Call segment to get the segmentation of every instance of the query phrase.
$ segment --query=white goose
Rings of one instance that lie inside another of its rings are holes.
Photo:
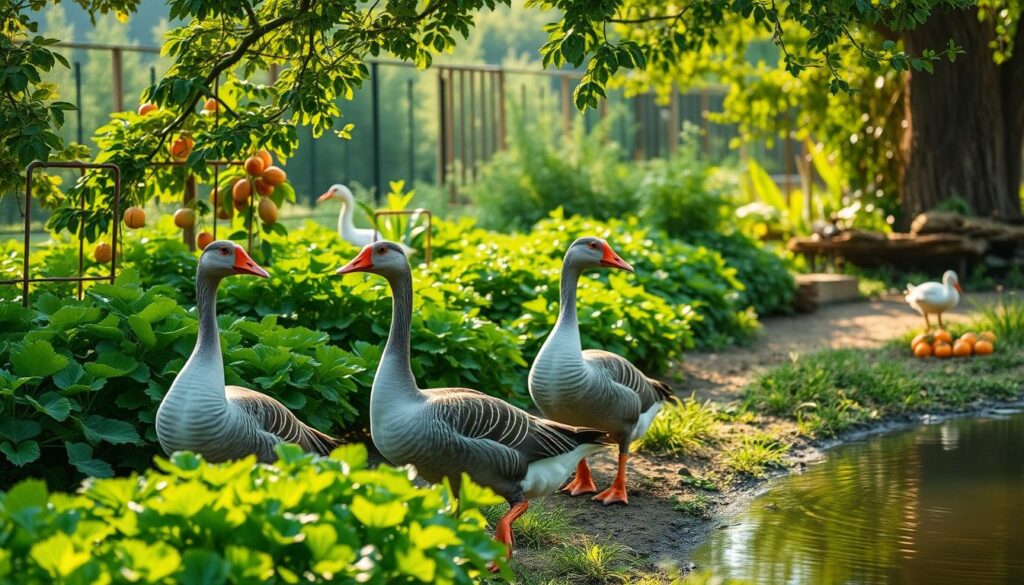
[[[350,189],[342,184],[334,184],[318,198],[318,202],[323,202],[335,198],[342,200],[342,206],[338,218],[338,226],[337,231],[342,239],[360,247],[373,243],[380,240],[379,233],[372,229],[356,228],[353,219],[354,211],[356,206],[354,196]],[[404,244],[399,244],[407,255],[415,251]]]
[[[216,314],[216,297],[218,285],[223,278],[237,274],[250,274],[265,278],[269,274],[251,259],[242,247],[229,241],[219,240],[208,245],[199,259],[196,280],[196,301],[199,318],[199,327],[196,345],[191,355],[176,377],[158,409],[155,422],[157,436],[163,450],[169,454],[183,449],[201,453],[207,461],[216,462],[240,458],[254,453],[262,463],[276,460],[275,446],[282,442],[296,443],[308,451],[325,455],[339,444],[337,440],[302,423],[282,404],[269,396],[237,386],[226,386]]]
[[[585,237],[577,240],[570,246],[564,258],[560,288],[560,310],[558,320],[537,356],[529,373],[529,387],[532,398],[544,416],[567,424],[591,427],[606,431],[619,448],[618,472],[612,486],[594,497],[606,505],[614,503],[628,504],[626,485],[626,466],[631,442],[643,436],[664,402],[675,398],[671,388],[662,382],[648,377],[623,357],[601,350],[582,350],[577,316],[576,299],[577,284],[582,272],[588,268],[616,268],[632,272],[633,268],[616,254],[605,241],[594,237]],[[563,489],[573,496],[596,491],[587,462],[585,458],[579,462],[576,478]]]
[[[432,483],[447,477],[457,491],[462,472],[504,497],[510,505],[509,511],[498,523],[494,537],[507,546],[510,555],[514,541],[510,524],[528,509],[528,499],[552,493],[565,481],[580,460],[600,448],[607,439],[606,433],[594,429],[574,427],[536,417],[499,399],[471,389],[459,388],[419,389],[411,369],[410,350],[413,291],[410,265],[401,247],[392,242],[382,241],[367,246],[337,273],[368,272],[382,276],[389,282],[393,296],[393,316],[388,340],[372,385],[370,400],[370,427],[372,440],[383,456],[396,465],[412,464],[420,476]]]
[[[942,321],[942,314],[956,307],[960,300],[962,290],[955,272],[951,270],[944,272],[942,282],[927,282],[920,285],[908,284],[905,298],[907,303],[925,317],[927,330],[931,329],[929,314],[936,314],[938,318],[938,324],[940,328],[944,327]]]

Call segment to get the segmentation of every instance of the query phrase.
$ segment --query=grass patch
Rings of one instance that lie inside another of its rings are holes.
[[[531,502],[529,510],[512,524],[517,546],[531,549],[552,546],[567,540],[572,531],[572,521],[574,513],[561,507],[545,503],[541,501]],[[482,511],[492,529],[508,510],[507,504],[485,507]]]
[[[1024,299],[1016,292],[1001,293],[999,300],[995,305],[988,305],[974,304],[981,316],[974,324],[977,331],[991,330],[998,336],[997,346],[1002,345],[1024,345]]]
[[[681,482],[685,485],[701,490],[715,492],[720,491],[720,487],[714,478],[705,476],[700,476],[688,475],[682,477]]]
[[[550,569],[557,578],[554,582],[578,585],[617,583],[627,583],[633,566],[637,561],[636,555],[627,547],[613,542],[600,543],[588,538],[584,538],[579,541],[565,544],[554,549],[550,556]]]
[[[725,467],[735,473],[749,475],[755,477],[763,477],[768,469],[772,467],[780,467],[784,465],[784,456],[789,450],[789,445],[770,432],[758,431],[751,434],[742,436],[739,440],[726,455],[724,461]]]
[[[634,442],[634,450],[668,454],[699,454],[707,444],[717,437],[718,417],[717,410],[708,402],[701,403],[692,396],[677,403],[669,404],[661,410],[643,437]]]
[[[679,497],[673,507],[673,509],[689,516],[702,519],[707,519],[711,517],[711,510],[712,502],[704,493],[698,492],[699,493]]]

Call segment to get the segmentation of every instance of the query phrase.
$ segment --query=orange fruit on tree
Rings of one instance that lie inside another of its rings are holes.
[[[959,357],[967,357],[973,354],[973,348],[971,343],[962,339],[957,340],[953,346],[953,355]]]
[[[246,173],[252,176],[259,176],[263,173],[265,166],[263,159],[257,156],[253,156],[245,160],[244,165]]]
[[[990,331],[985,331],[980,334],[979,338],[990,342],[994,344],[996,342],[997,338],[994,332]]]
[[[211,192],[210,197],[211,203],[215,210],[215,214],[218,219],[225,220],[230,220],[233,216],[233,209],[230,205],[226,207],[221,204],[218,188],[214,188]]]
[[[274,166],[270,166],[263,171],[262,179],[271,185],[276,186],[286,182],[286,173],[278,167]]]
[[[273,161],[269,152],[264,149],[260,149],[256,155],[263,161],[263,165],[264,169],[265,169],[273,165]]]
[[[200,250],[204,250],[208,245],[214,241],[212,234],[206,231],[201,231],[197,236],[197,246]]]
[[[277,206],[275,204],[271,199],[264,197],[259,201],[258,213],[261,220],[266,223],[271,225],[277,222],[278,212]]]
[[[232,188],[232,197],[236,206],[243,203],[247,205],[252,191],[252,185],[250,179],[242,178],[235,182]]]
[[[218,104],[217,100],[213,98],[209,98],[204,104],[203,109],[209,112],[215,112],[218,108]]]
[[[224,220],[231,220],[234,214],[234,209],[232,206],[226,207],[222,207],[218,206],[216,211],[216,215],[217,219]]]
[[[986,339],[981,339],[974,344],[973,350],[976,355],[988,355],[994,353],[994,346],[992,342]]]
[[[124,224],[130,229],[137,229],[145,226],[145,213],[141,208],[132,206],[125,210],[123,217]]]
[[[957,340],[958,342],[962,341],[967,343],[972,346],[978,339],[976,335],[972,332],[967,332],[960,336],[961,337]]]
[[[951,335],[947,330],[938,329],[933,334],[933,338],[936,342],[940,341],[944,341],[951,344],[953,340]]]
[[[952,346],[948,343],[944,342],[938,342],[934,347],[933,352],[936,357],[941,358],[948,358],[952,356],[954,351]]]
[[[927,342],[920,342],[913,350],[915,356],[919,358],[923,358],[928,357],[932,355],[932,346]]]
[[[252,183],[255,188],[256,186],[256,192],[265,197],[270,194],[274,192],[274,186],[267,182],[263,180],[263,177],[256,177]]]
[[[175,225],[180,228],[183,229],[194,226],[195,220],[195,212],[190,208],[180,208],[175,212],[173,217]]]
[[[97,263],[106,263],[111,261],[112,257],[112,248],[110,244],[104,242],[97,245],[94,249],[94,258]]]
[[[171,143],[170,147],[170,152],[173,158],[178,161],[185,161],[194,148],[195,142],[190,136],[181,136]]]
[[[150,113],[156,111],[159,107],[152,103],[144,103],[139,106],[137,112],[139,116],[145,116]]]

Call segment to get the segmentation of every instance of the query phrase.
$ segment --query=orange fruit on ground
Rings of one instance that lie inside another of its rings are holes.
[[[935,344],[933,352],[936,357],[941,358],[948,358],[952,356],[954,351],[952,346],[949,343],[943,342]]]
[[[271,199],[265,197],[260,200],[258,208],[258,213],[261,220],[266,223],[271,225],[277,222],[278,211],[277,207]]]
[[[994,349],[993,343],[985,339],[977,341],[974,345],[973,350],[975,355],[988,355],[993,353]]]
[[[177,227],[183,229],[194,226],[195,221],[195,212],[189,208],[180,208],[174,214],[174,222]]]
[[[170,147],[170,152],[173,158],[178,161],[185,161],[194,148],[195,142],[191,137],[183,136],[171,143]]]
[[[286,173],[278,167],[274,166],[269,166],[263,172],[262,177],[264,181],[274,186],[280,185],[286,181]]]
[[[264,196],[269,196],[274,191],[274,186],[268,183],[260,177],[257,177],[253,182],[255,188],[259,195]]]
[[[218,103],[216,99],[210,98],[204,103],[203,110],[211,112],[218,110]]]
[[[264,149],[260,149],[256,155],[264,162],[263,168],[265,169],[273,165],[273,161],[269,152]]]
[[[143,210],[138,207],[130,207],[124,211],[123,218],[124,223],[128,228],[137,229],[145,226],[145,215]]]
[[[913,338],[910,345],[911,349],[915,348],[919,343],[924,342],[929,342],[929,333],[921,333]]]
[[[967,343],[973,346],[976,342],[978,338],[973,332],[967,332],[960,336],[961,337],[957,340],[958,342],[962,341]]]
[[[264,162],[259,156],[254,156],[249,158],[244,162],[244,166],[246,173],[252,176],[259,176],[263,173],[265,166]]]
[[[996,342],[997,338],[994,332],[990,331],[985,331],[980,334],[979,338],[990,342],[994,344]]]
[[[236,206],[243,203],[247,204],[252,190],[251,180],[242,178],[235,182],[232,188],[232,197]]]
[[[214,241],[213,235],[210,232],[203,231],[198,234],[197,239],[197,246],[200,250],[204,250],[208,245]]]
[[[973,354],[973,348],[970,342],[966,341],[961,338],[953,345],[953,355],[959,357],[967,357]]]
[[[940,329],[933,332],[933,337],[936,342],[940,341],[944,341],[951,344],[953,340],[951,334],[947,331]]]
[[[156,111],[159,107],[152,103],[144,103],[138,107],[137,112],[139,116],[145,116],[150,113]]]
[[[913,348],[914,355],[919,358],[928,357],[932,355],[932,347],[928,342],[922,342]]]
[[[111,261],[112,257],[112,248],[110,244],[106,243],[99,243],[94,250],[94,259],[99,263],[106,263]]]

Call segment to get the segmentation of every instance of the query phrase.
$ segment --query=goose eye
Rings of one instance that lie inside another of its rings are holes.
[[[226,256],[229,254],[229,250],[226,248],[221,248],[220,247],[219,252],[222,256]]]
[[[388,248],[384,246],[380,246],[377,250],[378,254],[383,255],[387,253],[388,252]]]
[[[590,248],[595,249],[597,248],[597,244],[594,242],[590,242],[589,245]]]

